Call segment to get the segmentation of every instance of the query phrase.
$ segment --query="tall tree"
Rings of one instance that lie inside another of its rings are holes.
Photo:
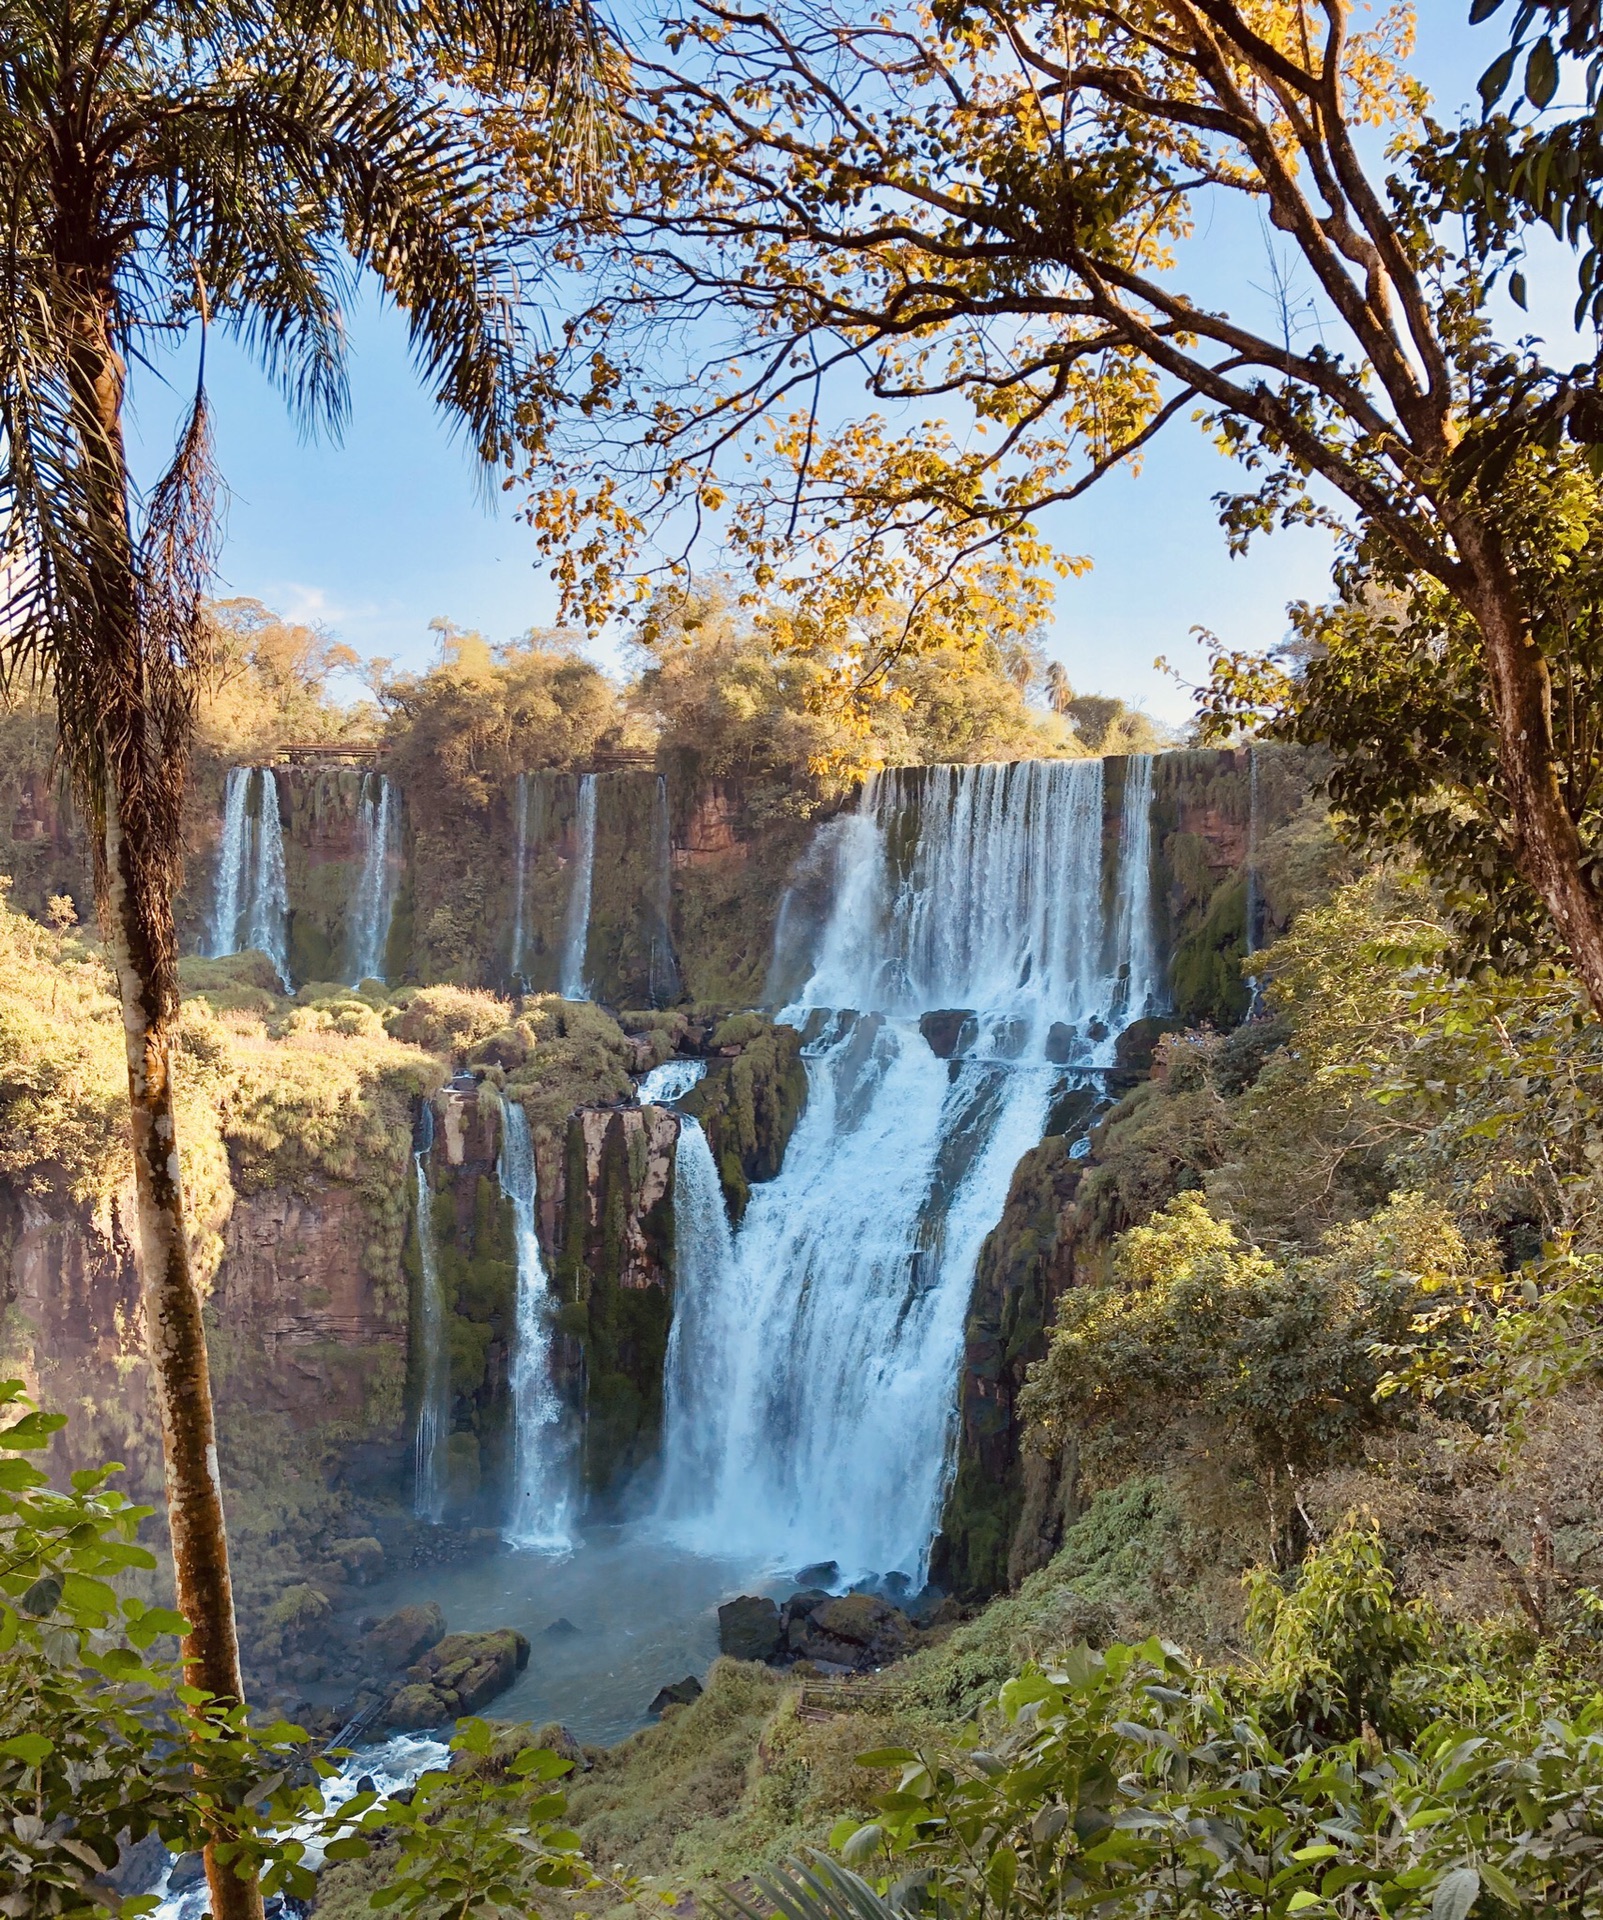
[[[636,96],[658,170],[622,218],[648,268],[609,290],[581,346],[599,355],[608,408],[598,432],[629,440],[624,394],[665,339],[664,313],[731,306],[742,318],[674,404],[640,408],[626,454],[648,494],[729,487],[728,525],[760,563],[815,509],[821,540],[945,538],[954,551],[1030,538],[1035,517],[1141,453],[1176,415],[1198,414],[1256,476],[1221,508],[1233,543],[1280,523],[1324,521],[1442,587],[1474,633],[1474,675],[1496,739],[1496,833],[1603,1010],[1603,887],[1592,863],[1593,803],[1568,783],[1552,725],[1552,677],[1507,547],[1486,429],[1518,402],[1527,362],[1491,343],[1482,310],[1489,277],[1507,266],[1505,229],[1486,253],[1452,216],[1459,185],[1450,135],[1424,118],[1429,102],[1403,70],[1413,28],[1405,6],[1368,20],[1343,0],[950,0],[851,22],[822,0],[751,10],[699,0]],[[1242,209],[1222,230],[1249,247],[1258,221],[1286,298],[1225,291],[1193,233],[1202,218],[1231,220],[1221,202]],[[823,431],[856,376],[874,400],[922,409],[966,404],[976,432],[890,434],[877,418]],[[598,527],[629,539],[616,470],[599,501]],[[570,493],[540,497],[535,510],[565,538],[574,520]],[[766,442],[748,485],[726,450],[739,439]]]
[[[205,663],[201,600],[213,552],[211,430],[201,382],[169,470],[141,501],[130,477],[123,423],[129,363],[212,323],[231,328],[275,379],[303,420],[337,425],[345,412],[343,304],[360,274],[370,274],[405,316],[419,373],[487,465],[508,457],[517,411],[538,365],[518,278],[538,276],[496,229],[499,166],[486,124],[523,106],[551,155],[583,160],[594,135],[602,50],[581,0],[365,0],[0,0],[0,520],[6,534],[0,660],[9,674],[40,674],[55,690],[63,755],[92,830],[96,879],[126,1025],[140,1270],[163,1439],[177,1598],[191,1628],[182,1646],[190,1681],[223,1702],[243,1697],[201,1309],[188,1240],[172,1097],[179,984],[172,900],[179,879],[181,807],[196,688]],[[260,1914],[260,1892],[208,1851],[208,1876],[217,1920]]]

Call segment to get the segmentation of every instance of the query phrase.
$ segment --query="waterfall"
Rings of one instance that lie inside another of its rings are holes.
[[[675,1301],[664,1368],[665,1476],[661,1501],[668,1511],[689,1510],[722,1473],[721,1431],[704,1421],[704,1408],[722,1399],[732,1382],[732,1351],[724,1344],[727,1327],[738,1314],[740,1279],[721,1185],[705,1133],[693,1118],[683,1116],[675,1153],[673,1190]]]
[[[386,950],[393,911],[399,864],[399,815],[394,803],[394,787],[386,774],[364,774],[359,806],[363,830],[363,862],[350,912],[348,940],[350,949],[349,978],[354,986],[366,979],[385,980]]]
[[[446,1343],[445,1308],[432,1209],[433,1195],[426,1164],[433,1144],[433,1106],[424,1103],[419,1145],[414,1154],[416,1225],[420,1270],[417,1345],[421,1361],[419,1402],[415,1440],[415,1514],[437,1525],[444,1518],[447,1490],[447,1454],[451,1416],[449,1351]]]
[[[510,1379],[514,1432],[514,1471],[505,1537],[511,1545],[557,1552],[571,1550],[572,1445],[565,1427],[563,1404],[552,1377],[551,1299],[535,1225],[537,1194],[536,1170],[527,1116],[520,1103],[509,1097],[503,1103],[503,1133],[498,1169],[501,1188],[513,1207],[517,1281],[515,1314],[516,1324]]]
[[[1160,980],[1151,886],[1152,836],[1153,755],[1131,755],[1127,760],[1120,829],[1118,887],[1115,913],[1114,966],[1125,987],[1116,1007],[1123,1025],[1156,1011],[1166,1000],[1164,981]]]
[[[717,1235],[679,1235],[672,1387],[662,1500],[663,1519],[689,1544],[766,1556],[780,1566],[831,1558],[852,1569],[923,1575],[949,1477],[963,1331],[980,1245],[1000,1216],[1016,1162],[1041,1138],[1056,1095],[1110,1066],[1119,1029],[1161,998],[1151,900],[1150,761],[1129,761],[1118,836],[1105,856],[1101,760],[895,770],[869,780],[856,811],[833,835],[834,902],[813,973],[784,1017],[805,1028],[809,1098],[776,1180],[756,1186],[727,1260],[708,1251]]]
[[[259,950],[270,958],[284,990],[289,992],[288,937],[289,904],[277,781],[270,767],[232,767],[226,775],[223,830],[219,847],[208,955],[216,959],[247,950]]]
[[[589,773],[579,776],[575,830],[576,848],[564,933],[559,992],[563,999],[580,1000],[586,999],[585,972],[593,880],[596,824],[596,775]]]
[[[704,1077],[707,1063],[700,1059],[673,1059],[651,1069],[640,1079],[637,1089],[637,1099],[641,1105],[673,1103],[681,1098]]]

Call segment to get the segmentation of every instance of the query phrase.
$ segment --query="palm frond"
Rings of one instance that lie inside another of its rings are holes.
[[[750,1885],[759,1899],[752,1898],[737,1888],[719,1888],[703,1901],[718,1920],[823,1920],[908,1920],[906,1916],[852,1870],[820,1854],[807,1861],[792,1857],[777,1868],[751,1876]]]

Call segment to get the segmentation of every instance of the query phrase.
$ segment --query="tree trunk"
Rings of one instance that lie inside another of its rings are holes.
[[[1513,859],[1520,873],[1547,906],[1597,1014],[1603,1018],[1603,895],[1594,881],[1580,836],[1564,799],[1552,730],[1550,674],[1519,605],[1516,588],[1493,534],[1473,523],[1451,529],[1475,580],[1461,595],[1481,632],[1498,743],[1499,763],[1514,829]]]
[[[194,1276],[181,1178],[173,1095],[173,1055],[178,1016],[177,942],[171,897],[179,866],[176,825],[185,767],[157,744],[167,737],[151,707],[151,680],[142,644],[121,420],[125,369],[111,342],[108,304],[84,300],[71,367],[74,400],[92,479],[88,539],[95,592],[95,632],[80,674],[95,701],[93,715],[75,722],[96,727],[104,766],[104,837],[97,866],[125,1028],[137,1207],[136,1242],[152,1371],[163,1438],[166,1495],[178,1607],[191,1625],[181,1647],[187,1681],[228,1703],[244,1701],[200,1294]],[[262,1920],[260,1885],[225,1868],[208,1845],[205,1865],[215,1920]]]

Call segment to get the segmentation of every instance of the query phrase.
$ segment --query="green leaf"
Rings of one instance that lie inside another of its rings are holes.
[[[1293,1894],[1286,1908],[1287,1913],[1298,1913],[1323,1904],[1320,1896],[1306,1889],[1301,1889]]]
[[[324,1849],[324,1860],[334,1863],[366,1859],[371,1851],[370,1843],[359,1835],[346,1835],[331,1841]]]
[[[1502,97],[1512,76],[1518,49],[1511,46],[1500,54],[1482,76],[1478,84],[1478,91],[1485,106],[1489,109]]]
[[[574,1762],[565,1759],[548,1749],[529,1748],[519,1752],[510,1764],[509,1772],[516,1777],[525,1778],[530,1776],[545,1781],[557,1779],[573,1771]]]
[[[47,1447],[54,1434],[66,1425],[66,1416],[47,1414],[35,1411],[29,1414],[9,1428],[0,1431],[0,1448],[11,1450],[35,1450]]]
[[[847,1864],[855,1867],[869,1860],[879,1849],[884,1841],[884,1829],[875,1822],[857,1828],[841,1849],[842,1858]]]
[[[1434,1893],[1431,1908],[1432,1920],[1466,1920],[1480,1890],[1481,1880],[1477,1868],[1466,1866],[1454,1869],[1443,1876]]]
[[[1527,285],[1525,275],[1517,270],[1511,273],[1509,281],[1509,292],[1516,305],[1524,311],[1527,307]]]
[[[1525,94],[1531,104],[1538,109],[1544,108],[1552,101],[1557,89],[1559,72],[1557,59],[1550,41],[1544,37],[1534,43],[1527,62],[1525,78]]]
[[[18,1603],[21,1611],[35,1618],[43,1618],[54,1612],[62,1597],[63,1583],[59,1576],[52,1572],[42,1575],[34,1581],[22,1595]]]
[[[869,1769],[886,1769],[902,1767],[914,1763],[918,1757],[912,1750],[898,1747],[889,1747],[867,1751],[855,1756],[855,1765]]]
[[[29,1767],[38,1767],[54,1750],[54,1744],[43,1735],[35,1733],[23,1733],[0,1742],[0,1753],[22,1760]]]

